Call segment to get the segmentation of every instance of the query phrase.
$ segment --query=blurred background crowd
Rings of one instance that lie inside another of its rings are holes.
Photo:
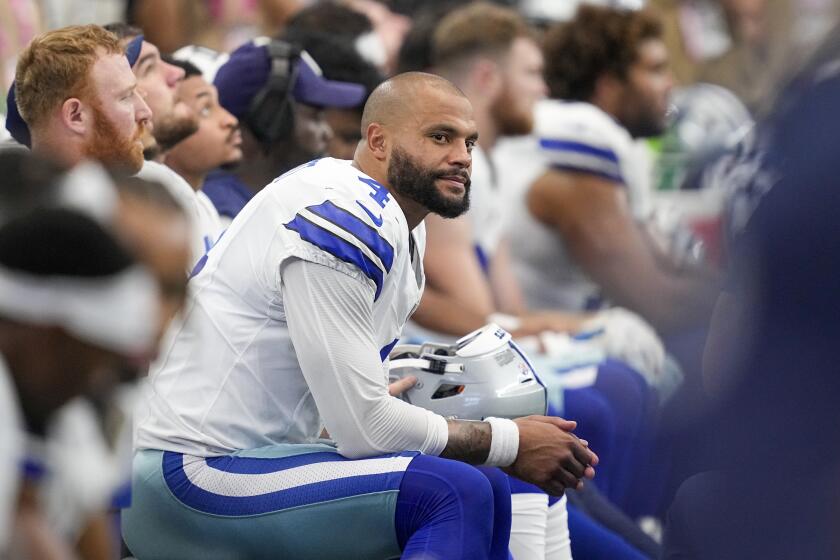
[[[130,505],[131,419],[141,381],[188,297],[190,274],[252,197],[276,177],[317,157],[353,158],[366,96],[387,77],[406,71],[436,72],[456,84],[473,101],[480,138],[473,159],[473,206],[463,219],[427,218],[426,292],[405,333],[406,339],[443,341],[460,337],[492,320],[513,333],[531,354],[549,389],[552,413],[572,419],[603,461],[591,489],[567,492],[570,550],[554,557],[512,528],[513,558],[621,559],[840,558],[840,441],[833,431],[839,422],[840,232],[836,218],[840,96],[840,49],[834,0],[510,0],[491,3],[443,0],[0,0],[0,261],[0,558],[124,558],[131,554],[119,540],[119,509]],[[92,95],[93,118],[64,100]]]

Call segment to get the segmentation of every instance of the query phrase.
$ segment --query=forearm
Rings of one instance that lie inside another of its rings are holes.
[[[659,264],[656,253],[630,212],[625,190],[612,182],[583,173],[566,173],[553,171],[544,175],[532,186],[527,198],[529,210],[540,221],[555,230],[575,261],[611,302],[636,312],[662,332],[705,323],[717,292],[716,283],[705,274],[697,274],[692,269],[680,271]]]
[[[516,421],[491,417],[482,422],[477,422],[453,420],[448,420],[449,438],[446,448],[442,452],[440,456],[473,464],[480,464],[489,466],[508,467],[516,461],[520,450],[520,429]]]
[[[424,328],[433,331],[459,337],[467,334],[487,324],[487,317],[491,312],[483,313],[479,310],[475,310],[463,305],[460,301],[428,285],[424,291],[419,307],[412,317],[413,321]]]
[[[688,273],[670,273],[658,269],[652,270],[648,269],[634,278],[626,278],[622,281],[606,281],[602,283],[605,295],[613,302],[634,311],[646,319],[661,333],[671,332],[694,325],[703,325],[708,322],[718,291],[718,285],[707,278],[698,277]]]
[[[446,422],[440,416],[390,396],[388,392],[385,374],[373,332],[371,303],[375,294],[372,286],[324,266],[297,260],[284,268],[283,298],[289,330],[303,375],[329,432],[343,455],[353,458],[409,450],[418,450],[428,454],[439,454],[447,442]]]
[[[510,256],[510,244],[507,238],[503,236],[497,247],[490,264],[490,282],[497,311],[503,313],[514,315],[522,315],[526,313],[527,305],[517,280],[513,272],[513,266]]]
[[[448,420],[448,443],[440,455],[441,457],[466,462],[472,464],[483,464],[486,460],[489,452],[492,439],[492,432],[490,424],[486,422],[482,422],[455,420]]]
[[[426,329],[455,336],[462,336],[486,324],[486,318],[496,310],[490,286],[478,261],[474,247],[471,223],[464,216],[451,220],[431,215],[426,218],[427,238],[424,262],[426,285],[420,305],[412,319]]]
[[[633,224],[628,223],[624,230],[614,230],[604,227],[599,231],[583,229],[566,233],[564,237],[575,259],[599,287],[607,298],[615,304],[629,309],[641,315],[661,332],[670,332],[691,325],[706,323],[717,293],[717,284],[706,275],[695,274],[692,269],[680,271],[662,267],[655,258],[653,252]]]

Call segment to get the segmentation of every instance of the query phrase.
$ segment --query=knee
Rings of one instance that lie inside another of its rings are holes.
[[[511,493],[511,486],[509,476],[498,468],[492,467],[476,467],[476,469],[486,478],[490,485],[492,493],[496,501],[500,501],[509,502]]]
[[[589,387],[566,391],[567,419],[578,421],[578,425],[586,431],[593,430],[604,432],[611,432],[615,424],[614,412],[606,398],[595,389]]]
[[[627,399],[632,399],[638,402],[644,401],[650,390],[644,378],[634,369],[622,362],[608,358],[599,368],[596,380],[596,386],[608,390],[615,394],[622,395]]]
[[[450,482],[453,497],[457,499],[466,512],[472,512],[467,515],[473,515],[477,512],[492,512],[496,493],[506,494],[508,500],[510,495],[510,489],[506,479],[502,481],[500,476],[496,477],[467,464],[456,462],[457,466],[452,471]],[[492,472],[494,469],[486,469]]]
[[[468,518],[492,517],[494,498],[494,486],[488,477],[476,468],[464,463],[431,456],[420,455],[413,460],[406,472],[401,489],[401,494],[422,496],[417,502],[435,503],[436,509],[447,508],[451,514],[462,515]],[[478,514],[476,512],[489,513],[489,516]],[[500,491],[498,485],[495,491]],[[508,497],[510,492],[508,487],[507,492]]]
[[[622,401],[635,408],[641,408],[653,398],[656,393],[636,370],[624,363],[616,360],[607,360],[598,369],[598,376],[595,381],[595,386],[606,393],[620,397]]]

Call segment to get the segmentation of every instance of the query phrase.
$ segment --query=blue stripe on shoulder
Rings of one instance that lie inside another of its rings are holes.
[[[609,149],[595,147],[587,144],[572,141],[540,138],[540,146],[545,149],[571,152],[593,156],[618,164],[619,160],[615,152]]]
[[[404,474],[402,470],[378,474],[351,476],[293,487],[288,489],[251,496],[225,496],[202,489],[191,482],[183,468],[183,454],[168,451],[163,453],[161,466],[165,483],[175,498],[186,506],[207,514],[226,516],[246,516],[259,515],[307,505],[367,494],[398,490]],[[418,452],[406,452],[386,456],[415,456]],[[335,453],[336,461],[348,460]],[[270,463],[279,459],[261,459]],[[309,461],[310,464],[324,461]],[[239,461],[250,458],[238,458]]]
[[[375,254],[379,257],[385,267],[386,272],[389,272],[392,266],[394,257],[394,248],[373,228],[355,215],[329,201],[326,201],[320,205],[307,207],[307,209],[322,218],[339,227],[357,238]]]
[[[583,173],[601,177],[625,186],[625,182],[622,176],[597,170],[586,167],[563,164],[554,164],[551,164],[551,168],[561,171],[567,171],[579,173]]]
[[[399,340],[395,338],[392,342],[384,346],[380,351],[380,358],[383,363]]]
[[[383,286],[384,276],[382,269],[366,256],[360,248],[339,237],[335,234],[317,225],[298,214],[294,219],[284,225],[287,229],[297,232],[302,239],[331,254],[341,260],[356,266],[369,278],[373,281],[376,287],[375,300],[379,297]]]

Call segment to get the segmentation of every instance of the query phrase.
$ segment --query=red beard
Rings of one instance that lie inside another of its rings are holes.
[[[126,172],[132,175],[140,171],[144,161],[143,154],[143,146],[141,141],[146,129],[145,120],[138,123],[133,134],[129,138],[122,134],[103,112],[99,104],[93,104],[94,133],[90,143],[86,146],[85,153],[87,157],[97,160],[106,166]]]

